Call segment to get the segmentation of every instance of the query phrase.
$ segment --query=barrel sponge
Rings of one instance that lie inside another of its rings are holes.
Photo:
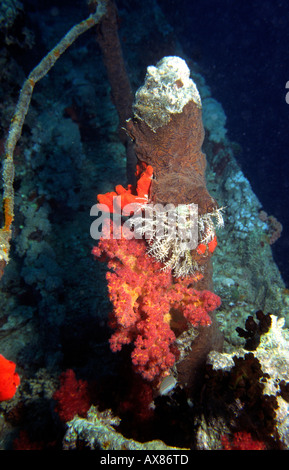
[[[190,71],[185,61],[178,57],[172,56],[162,58],[155,66],[148,66],[144,84],[137,90],[133,107],[134,117],[141,119],[155,132],[156,130],[169,122],[172,114],[182,113],[184,107],[188,102],[193,101],[200,108],[202,107],[200,95],[194,82],[190,77]]]

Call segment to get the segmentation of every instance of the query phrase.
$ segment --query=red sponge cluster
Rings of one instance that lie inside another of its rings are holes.
[[[128,185],[127,189],[120,185],[116,185],[115,191],[109,192],[105,194],[99,194],[97,197],[99,203],[106,205],[110,213],[113,213],[117,208],[117,211],[125,215],[129,215],[129,211],[127,214],[125,209],[127,205],[136,204],[145,204],[148,202],[148,198],[151,181],[153,173],[153,168],[149,165],[143,164],[141,165],[137,165],[136,176],[138,179],[136,187],[132,185]],[[117,198],[119,195],[119,202],[118,199],[114,202],[114,198]]]
[[[20,379],[19,375],[15,371],[16,367],[15,363],[11,361],[6,359],[5,357],[0,354],[0,401],[10,400],[15,394],[18,387],[20,383]]]
[[[171,271],[162,271],[163,265],[146,254],[146,241],[134,239],[128,240],[123,237],[119,239],[106,238],[100,240],[98,246],[93,249],[92,253],[96,258],[108,261],[108,266],[110,270],[107,274],[109,296],[113,306],[109,324],[114,331],[110,341],[111,351],[120,351],[125,344],[133,344],[132,361],[137,372],[141,374],[144,379],[151,381],[160,379],[166,375],[175,362],[177,350],[174,344],[177,335],[186,330],[190,325],[197,326],[210,325],[211,321],[209,313],[220,305],[220,298],[209,291],[197,291],[192,286],[203,276],[199,274],[182,279],[173,277]]]

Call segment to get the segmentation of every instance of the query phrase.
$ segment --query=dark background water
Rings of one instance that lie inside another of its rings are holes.
[[[286,91],[285,87],[289,77],[289,5],[287,1],[237,0],[159,0],[159,4],[165,13],[168,20],[176,31],[186,54],[196,60],[200,65],[214,98],[221,102],[227,116],[228,137],[242,145],[242,154],[237,157],[244,173],[267,213],[276,217],[283,225],[282,237],[272,246],[275,258],[288,288],[289,282],[289,214],[288,210],[289,192],[288,150],[289,146],[289,105],[285,102]]]

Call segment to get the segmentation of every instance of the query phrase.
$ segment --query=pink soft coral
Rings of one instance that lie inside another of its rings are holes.
[[[219,297],[208,291],[197,291],[191,286],[202,277],[198,274],[184,279],[173,278],[171,271],[162,271],[163,265],[146,254],[146,241],[134,239],[128,240],[123,237],[119,239],[106,238],[100,240],[98,246],[94,248],[92,252],[96,258],[108,260],[108,266],[111,271],[107,273],[109,297],[113,305],[113,310],[110,316],[110,327],[115,330],[110,340],[111,351],[119,351],[126,344],[133,344],[134,348],[131,355],[135,370],[142,375],[144,379],[151,381],[160,379],[165,376],[174,364],[176,357],[176,349],[174,345],[176,335],[185,330],[191,325],[196,326],[210,325],[211,321],[209,313],[220,305]]]

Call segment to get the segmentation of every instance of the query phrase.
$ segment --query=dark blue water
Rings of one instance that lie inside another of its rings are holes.
[[[215,98],[222,103],[228,119],[227,126],[229,138],[241,144],[243,150],[238,159],[244,172],[267,213],[276,217],[283,225],[282,237],[272,246],[275,259],[288,287],[289,284],[289,182],[288,159],[289,137],[289,106],[285,100],[286,92],[285,86],[289,78],[289,16],[288,1],[236,0],[173,0],[169,2],[165,0],[158,0],[169,21],[176,31],[186,54],[198,62]]]

